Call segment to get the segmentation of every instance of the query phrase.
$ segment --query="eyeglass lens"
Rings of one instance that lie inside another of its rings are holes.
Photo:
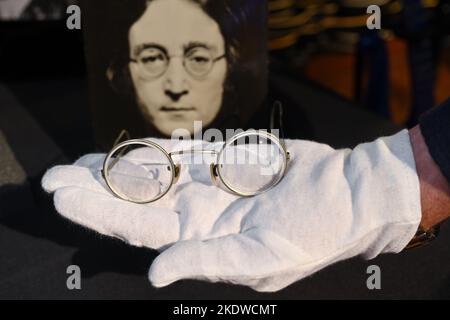
[[[223,150],[218,160],[218,170],[223,181],[226,185],[239,193],[246,195],[254,195],[265,191],[269,189],[279,182],[283,176],[286,163],[285,152],[272,138],[254,133],[227,142],[226,146]]]
[[[116,150],[109,159],[106,164],[108,168],[107,173],[107,178],[112,189],[123,198],[131,201],[140,202],[150,202],[166,192],[170,186],[173,174],[171,164],[166,155],[157,148],[139,143],[134,143],[122,147]]]

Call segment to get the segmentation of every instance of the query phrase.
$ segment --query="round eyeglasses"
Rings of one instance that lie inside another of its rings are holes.
[[[154,79],[160,77],[165,73],[169,65],[171,58],[178,57],[174,55],[170,56],[162,49],[155,47],[142,49],[136,58],[130,58],[130,61],[137,64],[144,78],[149,79]],[[195,47],[187,52],[182,56],[184,68],[188,74],[195,78],[201,78],[206,76],[212,69],[215,63],[221,59],[225,58],[226,54],[216,57],[214,57],[210,49],[201,47]]]
[[[224,143],[219,150],[193,149],[168,152],[162,147],[153,141],[145,139],[128,140],[117,145],[109,152],[104,161],[102,173],[107,185],[114,195],[124,200],[139,203],[147,203],[155,201],[164,196],[177,181],[180,175],[181,165],[175,163],[174,156],[193,153],[208,153],[213,156],[214,161],[210,165],[210,175],[214,184],[240,196],[253,196],[269,190],[279,183],[285,175],[289,154],[286,150],[282,141],[269,132],[250,130],[236,135]]]

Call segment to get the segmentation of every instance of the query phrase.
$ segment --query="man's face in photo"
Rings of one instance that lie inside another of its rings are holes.
[[[182,128],[187,129],[190,133],[194,132],[193,121],[202,121],[204,126],[209,125],[217,115],[222,105],[224,85],[227,73],[227,62],[224,56],[225,50],[225,42],[217,22],[210,17],[194,2],[183,0],[155,0],[150,3],[144,13],[132,26],[129,33],[130,56],[131,60],[129,66],[139,105],[143,113],[150,118],[155,127],[163,134],[170,135],[176,129]]]

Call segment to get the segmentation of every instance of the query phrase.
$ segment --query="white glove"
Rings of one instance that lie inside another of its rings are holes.
[[[291,156],[288,170],[283,180],[271,190],[251,198],[241,198],[216,187],[210,182],[208,165],[195,164],[182,167],[180,180],[164,197],[154,203],[139,205],[118,199],[108,191],[99,172],[104,155],[87,155],[70,166],[58,166],[48,171],[41,182],[45,190],[55,193],[54,200],[57,211],[69,219],[104,234],[120,238],[131,244],[158,249],[163,251],[154,261],[149,271],[149,278],[154,286],[160,287],[185,278],[228,282],[249,286],[259,291],[276,291],[333,263],[358,255],[370,259],[381,253],[401,251],[415,234],[421,218],[419,182],[407,129],[393,136],[381,138],[371,143],[362,144],[353,149],[335,150],[326,145],[302,140],[287,140],[286,144]],[[173,142],[166,140],[156,140],[169,150]]]

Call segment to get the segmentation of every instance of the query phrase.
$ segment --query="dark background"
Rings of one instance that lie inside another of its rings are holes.
[[[41,190],[40,179],[45,170],[55,164],[70,163],[83,154],[101,150],[95,142],[88,96],[88,86],[81,31],[68,31],[63,21],[46,23],[0,23],[0,131],[6,138],[8,145],[0,145],[0,159],[4,158],[7,147],[15,158],[9,164],[13,172],[23,170],[25,179],[18,173],[15,183],[4,183],[0,176],[0,299],[306,299],[435,299],[450,298],[450,233],[448,224],[443,225],[440,238],[428,246],[395,255],[383,255],[371,261],[366,261],[356,258],[333,265],[276,293],[258,293],[246,287],[186,280],[160,289],[153,288],[147,280],[147,271],[157,252],[148,249],[130,247],[118,241],[103,237],[61,218],[53,207],[52,198]],[[397,132],[400,126],[357,103],[311,80],[287,64],[284,52],[271,52],[268,101],[279,98],[286,105],[286,123],[288,136],[328,143],[335,147],[351,147],[361,142]],[[82,269],[82,289],[70,291],[66,286],[66,268],[74,263]],[[371,263],[381,267],[381,290],[368,290],[366,286],[367,268]],[[266,117],[263,111],[259,116]]]

